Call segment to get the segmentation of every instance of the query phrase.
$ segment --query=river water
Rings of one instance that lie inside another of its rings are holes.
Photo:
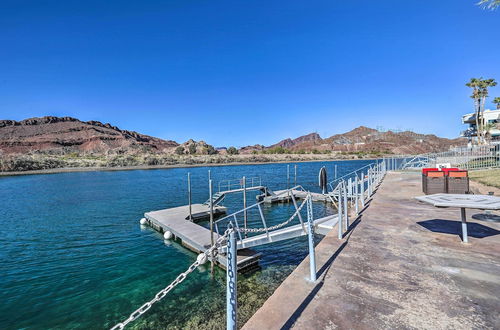
[[[106,329],[121,321],[173,280],[196,259],[196,255],[175,242],[164,242],[161,235],[150,228],[139,225],[139,220],[145,212],[187,204],[187,172],[191,173],[193,203],[204,203],[208,197],[208,169],[215,183],[221,180],[260,176],[263,184],[274,190],[287,188],[287,164],[255,165],[184,168],[153,170],[83,172],[7,177],[0,178],[0,266],[2,302],[0,306],[0,329]],[[131,325],[131,329],[221,329],[225,327],[225,273],[219,269],[212,279],[208,267],[202,265],[164,299]],[[239,325],[246,321],[307,254],[307,236],[255,248],[262,253],[261,269],[238,277]],[[354,161],[297,163],[297,183],[312,191],[319,192],[316,182],[319,169],[325,165],[331,179],[336,164],[339,177],[372,162],[365,160]],[[269,225],[276,224],[288,218],[294,211],[292,204],[279,204],[263,207]],[[230,213],[242,208],[241,194],[228,196],[224,202]],[[314,203],[314,218],[331,214],[334,210],[322,203]],[[290,185],[294,183],[294,163],[290,167]],[[249,193],[249,204],[255,202],[255,193]],[[323,236],[318,235],[314,238],[319,242]]]

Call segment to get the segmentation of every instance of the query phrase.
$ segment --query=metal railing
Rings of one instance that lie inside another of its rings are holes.
[[[457,167],[469,170],[495,168],[500,167],[500,145],[496,144],[483,146],[461,147],[452,148],[448,151],[436,153],[429,153],[417,155],[399,155],[390,157],[386,157],[382,160],[386,165],[388,170],[416,170],[428,167],[438,167],[439,164],[448,164],[453,167]]]
[[[235,190],[239,189],[243,189],[246,182],[246,186],[247,189],[262,186],[262,184],[261,177],[248,177],[250,178],[246,178],[246,181],[244,184],[243,179],[223,180],[219,182],[218,187],[218,191],[221,192]]]

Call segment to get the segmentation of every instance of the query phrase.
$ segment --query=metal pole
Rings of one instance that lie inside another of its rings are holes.
[[[462,235],[463,243],[468,243],[467,222],[466,224],[466,212],[465,208],[461,208],[461,213]]]
[[[361,191],[361,205],[363,209],[365,206],[365,181],[364,174],[365,173],[361,172],[361,187],[360,185]]]
[[[311,196],[310,198],[310,194],[308,197],[307,204],[308,229],[308,235],[310,266],[310,280],[311,282],[315,282],[317,278],[316,275],[316,263],[315,259],[314,240],[314,236],[313,238],[314,233],[313,214]]]
[[[243,199],[244,217],[244,227],[245,231],[244,235],[246,239],[247,236],[247,231],[246,233],[247,225],[247,209],[246,211],[247,205],[246,186],[246,178],[245,176],[242,178],[243,182]]]
[[[343,237],[342,227],[343,219],[342,220],[343,216],[342,203],[343,205],[342,198],[342,190],[340,186],[337,186],[338,192],[337,191],[338,203],[338,239],[342,239]]]
[[[371,169],[368,169],[368,197],[372,196],[371,195]]]
[[[354,185],[355,191],[354,190],[355,198],[355,211],[357,215],[359,212],[359,185],[357,173],[354,181]]]
[[[193,221],[192,216],[192,201],[191,184],[190,174],[188,171],[188,192],[189,210],[189,220],[192,221]]]
[[[297,165],[294,165],[294,186],[298,185],[297,184]]]
[[[290,189],[290,165],[287,165],[287,189]]]
[[[335,165],[334,169],[335,175],[335,179],[337,179],[337,165]]]
[[[236,255],[237,251],[236,246],[236,234],[234,229],[229,233],[229,238],[227,244],[227,256],[226,279],[226,303],[227,325],[227,330],[237,330],[237,266]]]
[[[345,230],[348,230],[349,228],[349,224],[348,207],[347,190],[347,188],[345,183],[345,181],[343,185],[344,193],[344,213],[346,225]]]
[[[214,244],[214,235],[213,226],[214,222],[213,213],[213,195],[212,197],[213,191],[212,186],[213,184],[211,178],[209,181],[209,189],[210,209],[210,226],[211,246],[215,245]],[[213,277],[214,271],[214,254],[212,249],[211,258],[211,273]]]

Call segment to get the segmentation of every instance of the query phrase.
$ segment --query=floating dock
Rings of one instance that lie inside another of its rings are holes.
[[[197,253],[202,253],[208,250],[211,245],[211,237],[210,230],[189,220],[189,205],[145,213],[145,218],[153,228],[163,233],[169,231],[177,238],[181,240],[183,246]],[[249,249],[238,250],[237,258],[238,270],[244,271],[258,266],[258,262],[261,254]],[[198,219],[210,217],[210,207],[204,204],[191,204],[193,219],[196,214]],[[225,255],[217,254],[217,262],[222,268],[226,267],[227,260]],[[227,208],[222,206],[213,206],[214,214],[222,214],[226,213]],[[214,231],[214,240],[218,239],[219,235]]]

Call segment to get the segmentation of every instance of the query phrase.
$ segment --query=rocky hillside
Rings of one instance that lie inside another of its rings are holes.
[[[169,140],[165,140],[118,128],[118,127],[96,121],[89,121],[85,122],[71,117],[43,117],[41,118],[32,118],[20,121],[8,120],[0,120],[0,153],[5,155],[16,154],[41,153],[59,155],[74,153],[92,155],[125,154],[153,154],[157,153],[182,155],[205,154],[211,155],[219,152],[203,141],[198,142],[190,140],[182,144]],[[258,144],[242,148],[238,152],[245,154],[266,153],[273,150],[287,151],[292,153],[325,152],[349,152],[411,154],[446,150],[453,146],[465,144],[465,140],[440,138],[434,135],[426,135],[409,132],[380,132],[374,129],[362,126],[346,133],[339,134],[323,139],[316,132],[293,139],[289,138],[267,147]]]
[[[323,139],[317,133],[313,133],[299,137],[294,139],[288,138],[268,147],[257,146],[241,148],[241,152],[246,153],[256,150],[272,150],[278,147],[294,152],[309,152],[314,151],[325,152],[355,152],[378,153],[409,154],[414,154],[447,150],[452,146],[463,145],[466,143],[465,139],[451,139],[441,138],[434,135],[425,135],[407,131],[405,132],[394,132],[390,131],[384,132],[361,126],[346,133],[334,135],[330,137]]]
[[[89,121],[85,122],[69,117],[48,117],[32,118],[20,121],[8,120],[0,120],[0,150],[5,154],[27,153],[31,152],[62,153],[78,152],[102,154],[112,151],[128,151],[132,149],[154,152],[161,152],[173,149],[179,145],[174,141],[164,140],[135,132],[119,129],[118,127],[96,121]]]

